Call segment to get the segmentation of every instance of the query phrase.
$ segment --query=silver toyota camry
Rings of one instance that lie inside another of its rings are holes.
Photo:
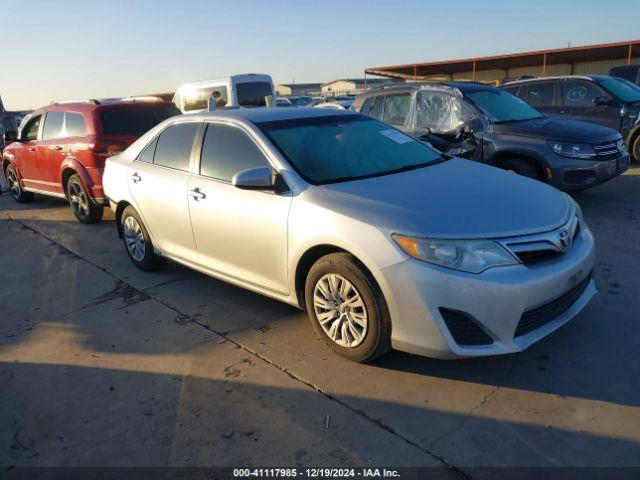
[[[118,230],[132,263],[142,270],[154,270],[167,258],[207,274],[307,310],[313,327],[334,351],[355,361],[369,361],[392,348],[442,359],[519,352],[575,317],[597,291],[590,276],[595,262],[594,240],[578,206],[570,197],[545,184],[478,163],[446,156],[384,123],[352,112],[317,109],[261,109],[224,110],[174,117],[156,126],[122,153],[108,159],[102,183],[116,215]]]

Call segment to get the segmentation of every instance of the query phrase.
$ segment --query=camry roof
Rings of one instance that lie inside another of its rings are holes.
[[[199,118],[229,118],[244,119],[255,123],[282,120],[336,116],[337,115],[357,115],[357,113],[344,110],[316,108],[274,107],[266,107],[262,108],[222,108],[209,112],[202,112],[191,114],[186,114],[183,116],[195,116]]]

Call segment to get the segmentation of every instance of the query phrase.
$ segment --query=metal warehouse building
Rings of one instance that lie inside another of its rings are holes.
[[[397,78],[387,79],[389,78],[376,78],[372,79],[363,78],[361,79],[338,79],[322,84],[321,90],[323,95],[338,95],[360,93],[368,89],[393,82],[400,82],[401,80]]]
[[[606,74],[612,66],[630,64],[640,64],[640,40],[624,42],[564,48],[466,59],[371,68],[365,69],[365,75],[370,74],[395,78],[402,78],[408,81],[477,81],[491,83],[498,83],[503,80],[516,78],[526,75],[536,76]]]
[[[322,83],[299,83],[297,84],[293,83],[291,84],[280,84],[275,87],[276,93],[279,95],[320,95]]]

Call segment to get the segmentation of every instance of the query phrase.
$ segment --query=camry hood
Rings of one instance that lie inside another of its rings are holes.
[[[496,238],[537,233],[554,229],[566,223],[573,208],[566,196],[556,189],[538,181],[529,179],[510,172],[462,159],[454,159],[416,170],[366,179],[327,185],[321,187],[326,194],[327,207],[341,214],[392,232],[436,238]]]
[[[597,143],[616,140],[618,136],[617,132],[606,127],[586,122],[571,119],[564,116],[560,118],[554,118],[546,116],[542,118],[524,121],[501,123],[493,125],[494,131],[498,133],[520,135],[548,140],[589,143]]]

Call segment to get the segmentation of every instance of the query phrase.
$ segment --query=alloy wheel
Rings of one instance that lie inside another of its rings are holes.
[[[20,196],[21,188],[19,182],[15,173],[12,168],[7,168],[7,181],[13,197],[16,199]]]
[[[69,191],[69,196],[72,207],[76,213],[78,215],[82,217],[87,216],[89,212],[89,201],[85,191],[80,185],[74,182],[70,184]]]
[[[142,262],[145,256],[146,250],[146,242],[142,228],[136,219],[129,215],[124,221],[123,226],[123,235],[127,249],[133,259],[138,262]]]
[[[315,314],[318,322],[328,337],[339,346],[350,348],[356,347],[362,343],[366,335],[368,326],[368,319],[366,307],[360,294],[349,280],[340,275],[331,273],[323,276],[317,282],[314,289],[313,300]]]

